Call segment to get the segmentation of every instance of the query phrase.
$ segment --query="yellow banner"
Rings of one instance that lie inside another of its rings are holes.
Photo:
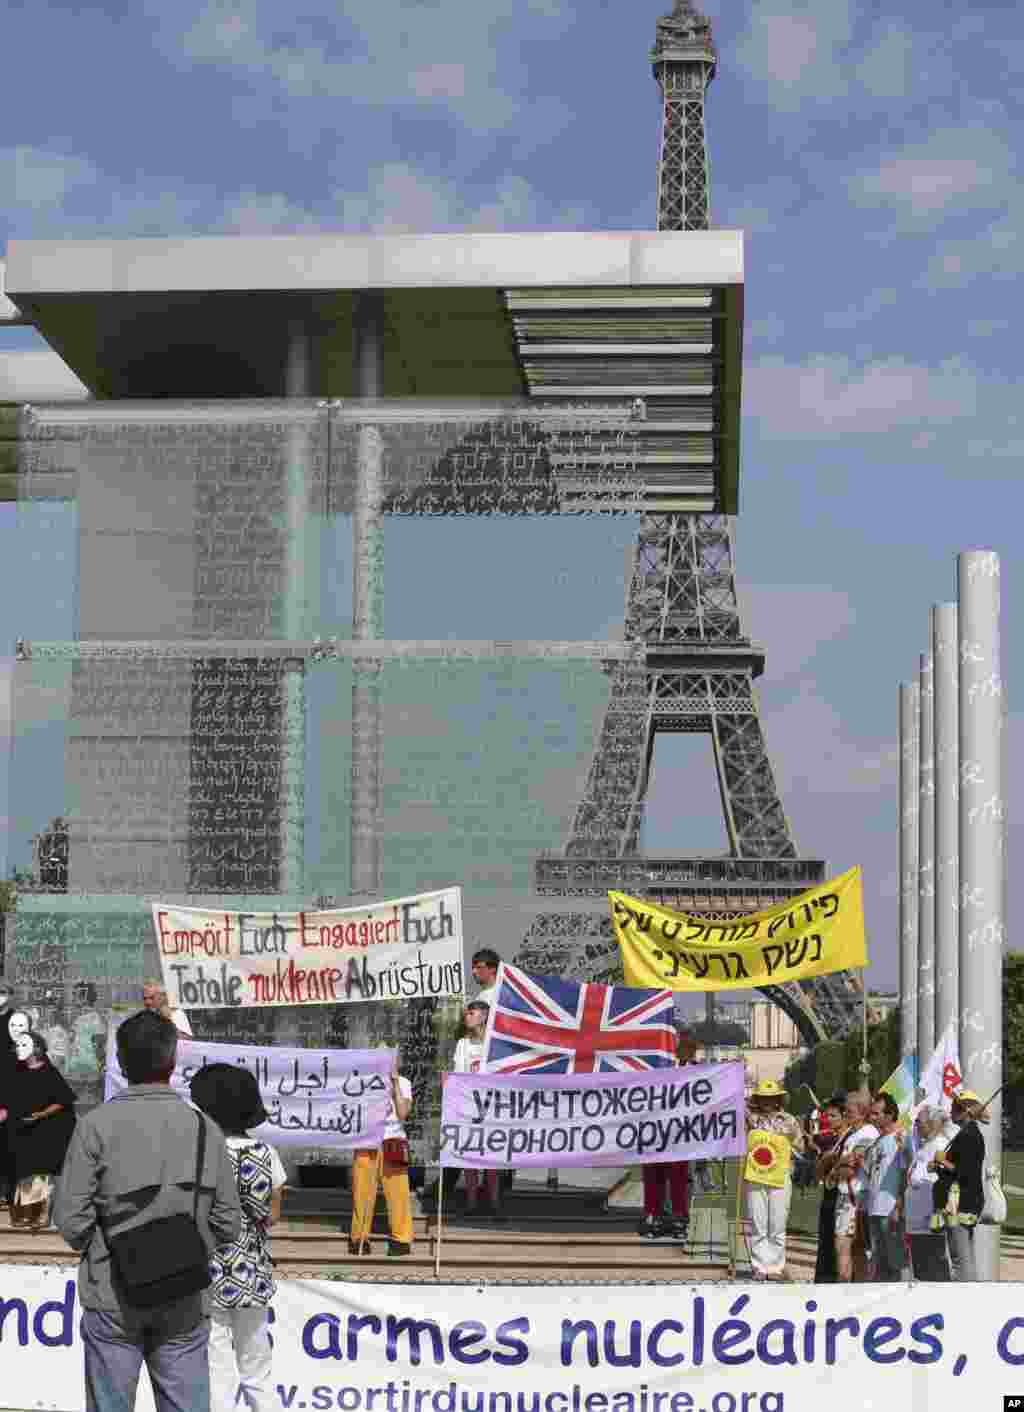
[[[627,987],[681,991],[717,991],[755,988],[808,978],[867,965],[860,867],[854,869],[779,906],[724,922],[686,914],[617,892],[608,892],[614,930],[622,952]]]
[[[780,1187],[784,1185],[790,1167],[791,1144],[784,1135],[755,1129],[748,1134],[748,1146],[744,1177],[745,1182]]]

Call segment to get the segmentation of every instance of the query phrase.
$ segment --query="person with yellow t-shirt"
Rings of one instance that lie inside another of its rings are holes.
[[[750,1252],[754,1280],[786,1279],[786,1235],[792,1191],[790,1168],[792,1155],[803,1150],[804,1140],[798,1119],[784,1110],[785,1090],[772,1079],[756,1084],[747,1106],[746,1123],[748,1138],[747,1163],[745,1173],[746,1212],[751,1231]]]

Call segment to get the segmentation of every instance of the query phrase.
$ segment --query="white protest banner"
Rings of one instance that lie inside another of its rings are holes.
[[[746,1151],[743,1063],[730,1062],[612,1073],[580,1073],[540,1076],[479,1073],[448,1074],[443,1091],[440,1148],[440,1163],[472,1168],[597,1167],[736,1156]]]
[[[269,1408],[347,1412],[820,1412],[825,1398],[829,1412],[886,1412],[890,1409],[943,1409],[982,1394],[978,1408],[1007,1406],[1024,1378],[1024,1285],[948,1284],[814,1285],[782,1285],[628,1286],[432,1285],[430,1289],[396,1283],[281,1281],[273,1307],[273,1362]],[[80,1412],[84,1403],[82,1347],[73,1267],[0,1266],[0,1338],[7,1406]],[[136,1405],[140,1412],[153,1412],[145,1372]]]
[[[170,1086],[189,1100],[189,1083],[198,1069],[213,1063],[237,1064],[250,1070],[256,1078],[269,1121],[250,1132],[279,1149],[316,1147],[343,1150],[380,1146],[390,1105],[389,1077],[395,1055],[390,1050],[320,1050],[234,1045],[181,1038],[178,1043],[177,1062]],[[105,1099],[128,1088],[116,1058],[114,1026],[108,1030]]]
[[[354,1003],[360,1001],[454,996],[463,994],[461,888],[455,887],[355,908],[291,913],[257,913],[217,912],[155,903],[151,909],[165,986],[172,1006],[194,1009]]]

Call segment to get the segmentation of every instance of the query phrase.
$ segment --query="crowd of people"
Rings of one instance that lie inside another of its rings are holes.
[[[915,1281],[975,1281],[974,1235],[985,1204],[983,1181],[985,1142],[979,1125],[988,1120],[977,1094],[963,1088],[953,1097],[950,1114],[938,1105],[920,1105],[909,1129],[904,1130],[898,1105],[890,1094],[836,1093],[822,1108],[815,1175],[822,1185],[815,1280],[820,1283],[900,1280],[908,1263]]]
[[[142,1010],[117,1028],[115,1053],[129,1087],[75,1121],[75,1094],[48,1055],[48,1040],[0,979],[0,1202],[8,1207],[12,1226],[37,1232],[51,1221],[81,1258],[79,1280],[88,1410],[118,1412],[132,1408],[143,1361],[148,1367],[159,1412],[234,1407],[239,1382],[254,1412],[272,1406],[269,1308],[275,1289],[268,1233],[280,1216],[286,1172],[275,1148],[251,1135],[267,1118],[255,1077],[235,1064],[208,1064],[192,1078],[188,1105],[170,1087],[180,1037],[191,1033],[185,1013],[173,1009],[159,980],[144,985]],[[801,1170],[822,1185],[815,1282],[899,1281],[908,1265],[918,1281],[975,1280],[974,1235],[984,1204],[985,1115],[976,1094],[960,1089],[948,1115],[941,1107],[920,1106],[908,1131],[890,1094],[837,1093],[804,1125],[786,1110],[786,1090],[769,1079],[748,1094],[746,1121],[750,1144],[767,1141],[784,1166],[773,1182],[746,1181],[744,1188],[750,1260],[755,1281],[787,1280],[786,1246],[794,1173]],[[389,1223],[388,1255],[409,1255],[414,1243],[406,1123],[412,1109],[413,1089],[396,1062],[390,1076],[388,1118],[381,1145],[353,1153],[350,1254],[368,1255],[378,1191],[383,1188]],[[200,1238],[201,1269],[173,1268],[174,1299],[152,1299],[131,1286],[117,1241],[189,1213]],[[669,1162],[642,1165],[643,1215],[637,1234],[647,1239],[687,1239],[692,1171],[705,1164]],[[469,1074],[481,1069],[499,958],[486,948],[471,958],[480,994],[466,1004],[449,1071]],[[503,1220],[508,1171],[445,1171],[441,1176],[465,1182],[465,1210],[473,1217]],[[694,1062],[698,1045],[679,1028],[677,1062]]]

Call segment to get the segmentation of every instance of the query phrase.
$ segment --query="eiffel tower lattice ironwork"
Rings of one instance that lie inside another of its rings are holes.
[[[764,656],[743,633],[736,596],[731,525],[727,514],[643,513],[626,606],[625,638],[645,646],[643,663],[611,666],[611,697],[582,801],[577,807],[564,854],[540,860],[536,870],[537,892],[550,897],[597,897],[612,886],[706,914],[724,918],[795,894],[824,878],[824,863],[800,859],[777,789],[761,725],[754,681],[764,668]],[[709,23],[688,0],[675,0],[674,12],[659,21],[651,63],[663,97],[658,189],[658,229],[706,231],[709,224],[709,173],[705,132],[705,93],[718,64]],[[642,810],[649,780],[655,735],[660,731],[710,734],[730,849],[728,858],[644,859],[639,853]],[[617,974],[619,959],[607,915],[568,912],[538,915],[517,959],[528,968],[609,980]],[[807,1042],[842,1035],[861,1017],[861,979],[851,972],[767,989],[763,992],[790,1016]],[[660,398],[647,398],[647,432],[656,432]]]

